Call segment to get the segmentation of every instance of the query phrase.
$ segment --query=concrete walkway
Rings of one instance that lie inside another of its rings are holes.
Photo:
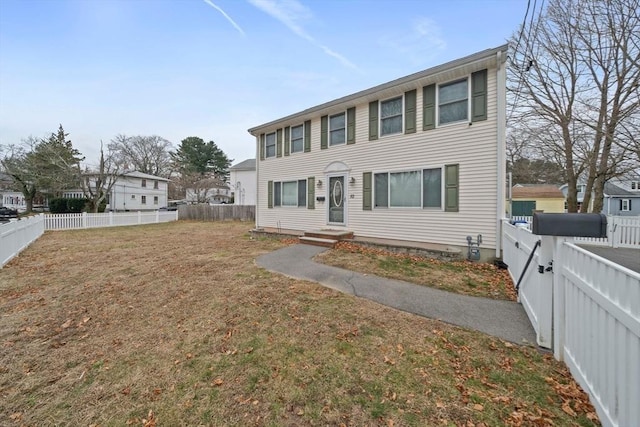
[[[346,293],[371,300],[400,310],[486,333],[517,344],[536,345],[536,335],[524,310],[520,304],[511,301],[495,300],[456,294],[410,283],[363,274],[321,264],[314,262],[311,258],[327,249],[298,243],[256,258],[257,265],[270,271],[280,273],[293,278],[317,282],[327,287]]]

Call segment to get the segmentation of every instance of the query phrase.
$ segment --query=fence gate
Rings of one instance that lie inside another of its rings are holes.
[[[509,267],[509,272],[518,289],[518,300],[523,306],[537,335],[537,344],[542,347],[551,348],[553,335],[552,325],[553,307],[553,275],[552,271],[553,239],[545,236],[536,236],[524,227],[516,226],[503,222],[503,259]]]

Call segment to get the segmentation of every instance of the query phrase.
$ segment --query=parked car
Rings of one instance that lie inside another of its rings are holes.
[[[6,222],[12,219],[18,218],[18,211],[15,209],[13,209],[5,207],[0,207],[0,221]]]

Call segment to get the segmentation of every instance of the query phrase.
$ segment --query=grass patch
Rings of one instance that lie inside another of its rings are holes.
[[[313,284],[265,272],[255,266],[254,258],[286,244],[273,239],[245,239],[246,223],[209,223],[180,221],[175,223],[94,230],[48,232],[0,271],[0,425],[143,425],[143,419],[152,419],[159,425],[248,425],[271,426],[327,425],[505,425],[530,425],[547,421],[559,425],[593,425],[593,411],[563,365],[533,349],[516,346],[491,337],[399,311]],[[568,404],[575,416],[562,409]]]
[[[339,242],[336,248],[322,253],[315,257],[316,261],[329,265],[363,273],[400,280],[462,294],[489,298],[515,301],[517,297],[512,280],[506,270],[501,270],[490,264],[464,261],[454,262],[447,262],[415,256],[394,253],[387,251],[345,242]]]

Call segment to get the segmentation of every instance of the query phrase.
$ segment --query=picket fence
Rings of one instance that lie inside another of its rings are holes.
[[[635,425],[640,418],[640,302],[640,274],[614,263],[577,246],[568,238],[533,235],[526,227],[510,225],[506,220],[503,224],[503,258],[514,280],[524,277],[520,284],[519,297],[536,330],[539,344],[553,349],[556,359],[565,361],[574,377],[584,390],[588,393],[604,426],[622,426]],[[541,242],[526,273],[521,273],[537,241]]]
[[[44,215],[42,214],[36,216],[32,216],[19,221],[17,220],[0,225],[0,268],[6,264],[34,241],[38,239],[45,231],[45,224]]]
[[[640,217],[607,216],[607,238],[576,238],[575,241],[581,244],[587,244],[601,246],[607,246],[617,248],[640,248]],[[529,230],[532,230],[533,216],[513,216],[510,221],[526,225]]]
[[[57,214],[49,214],[45,215],[45,230],[64,230],[94,228],[148,224],[175,221],[178,219],[178,211],[151,211],[153,212],[95,213]]]

